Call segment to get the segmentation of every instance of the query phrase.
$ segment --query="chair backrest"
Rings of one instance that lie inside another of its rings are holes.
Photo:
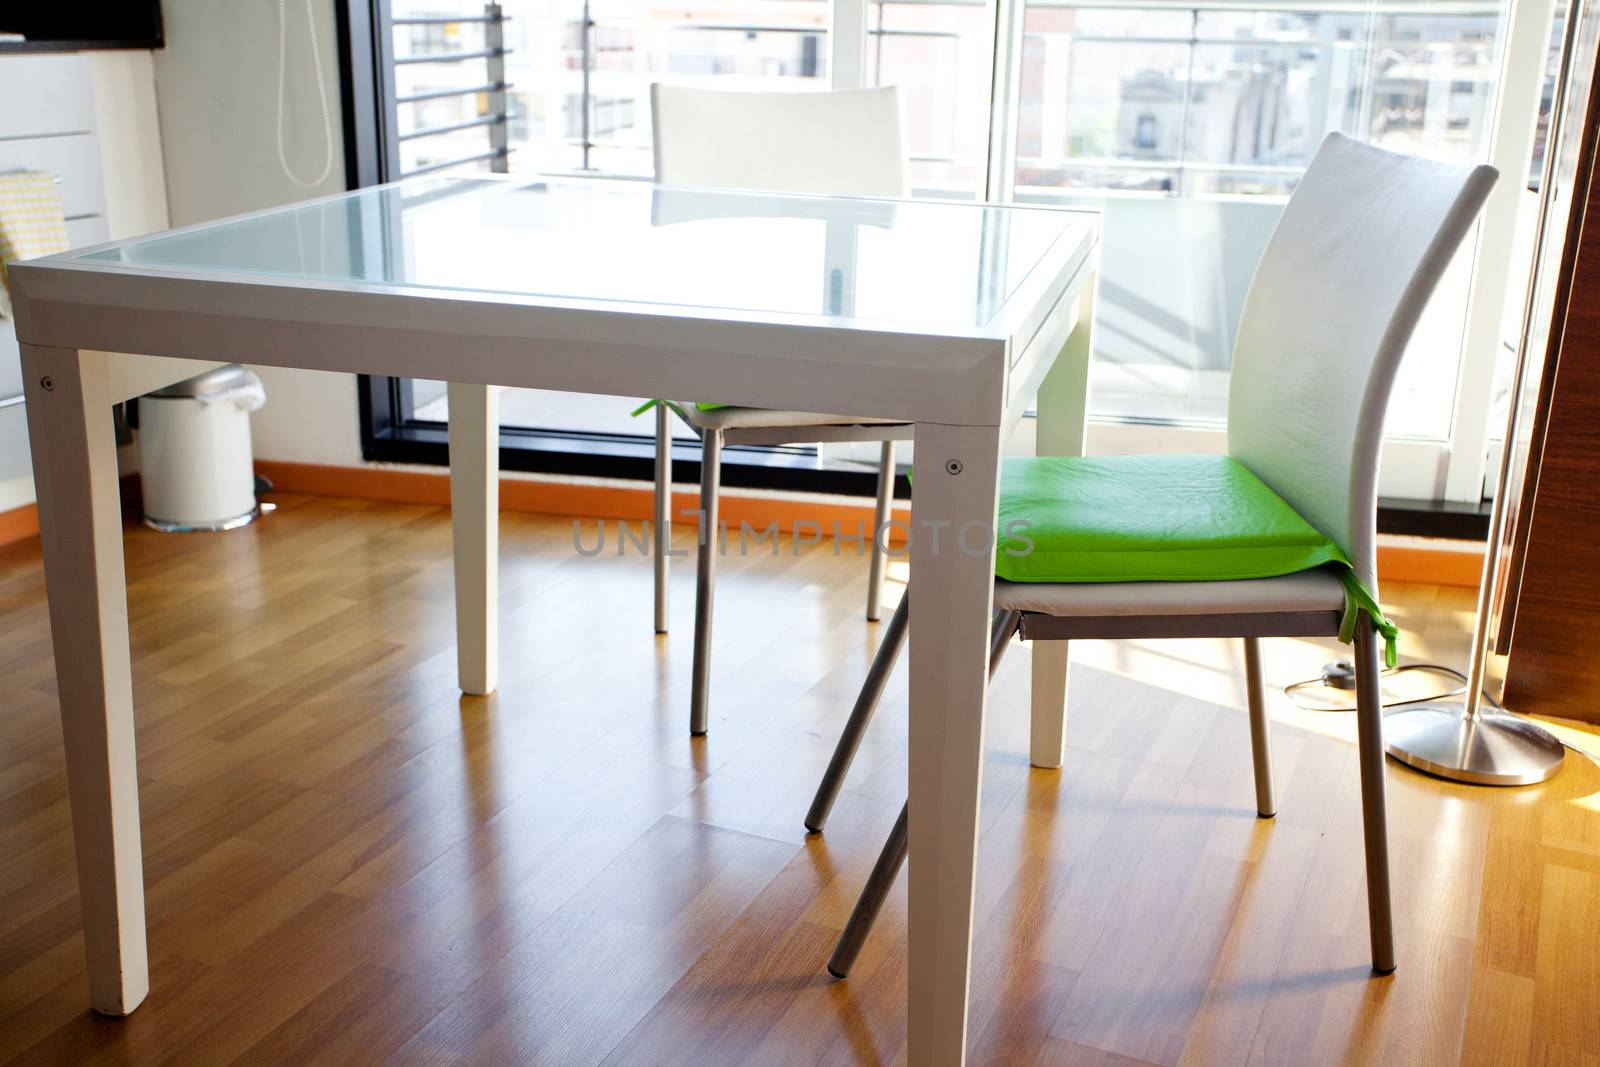
[[[1397,367],[1429,296],[1477,215],[1498,175],[1493,167],[1450,165],[1385,151],[1335,133],[1323,142],[1286,206],[1259,263],[1243,307],[1231,371],[1227,450],[1349,554],[1359,579],[1376,590],[1376,486],[1384,420]]]
[[[906,155],[898,91],[893,87],[825,92],[754,92],[711,90],[656,83],[651,86],[655,179],[662,184],[749,189],[830,195],[901,197],[907,194]]]

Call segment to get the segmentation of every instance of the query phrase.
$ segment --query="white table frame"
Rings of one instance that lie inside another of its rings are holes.
[[[1097,220],[1059,239],[986,326],[929,330],[912,323],[843,323],[811,317],[133,267],[58,257],[12,266],[72,811],[92,1007],[108,1015],[127,1015],[147,996],[148,972],[125,579],[115,446],[107,408],[118,401],[223,361],[448,380],[459,680],[466,693],[489,693],[496,684],[497,386],[654,396],[713,395],[730,403],[896,419],[914,423],[919,466],[910,568],[917,581],[910,635],[910,718],[909,1061],[916,1065],[964,1061],[992,573],[989,554],[952,551],[955,536],[972,521],[995,528],[1000,451],[1036,394],[1039,452],[1075,455],[1083,447]],[[1035,651],[1032,758],[1040,766],[1060,766],[1065,703],[1065,642]],[[924,530],[943,529],[938,552]],[[170,357],[150,362],[110,352]]]

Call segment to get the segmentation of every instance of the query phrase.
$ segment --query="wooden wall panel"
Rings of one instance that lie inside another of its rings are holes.
[[[1521,564],[1504,691],[1505,703],[1520,711],[1600,721],[1595,669],[1600,647],[1600,463],[1600,183],[1595,182],[1596,125],[1600,118],[1592,87],[1583,141],[1582,182],[1576,186],[1567,250],[1570,272],[1558,305],[1542,386],[1536,433],[1538,451],[1529,481],[1533,502],[1516,548]]]

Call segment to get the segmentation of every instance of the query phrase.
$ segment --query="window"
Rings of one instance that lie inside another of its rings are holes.
[[[986,168],[993,31],[991,19],[982,0],[871,0],[866,9],[867,57],[865,84],[900,86],[903,103],[914,194],[966,199],[976,195]]]
[[[726,0],[709,4],[678,1],[641,4],[630,0],[515,0],[500,7],[503,18],[506,157],[483,156],[489,145],[485,128],[461,129],[459,141],[436,140],[427,152],[401,153],[399,174],[457,158],[459,169],[586,173],[617,178],[648,178],[652,169],[648,86],[658,80],[717,87],[803,91],[828,87],[828,0]],[[501,419],[509,447],[543,453],[506,457],[507,466],[643,476],[653,421],[630,415],[643,399],[512,389],[501,395]],[[446,0],[392,0],[398,128],[408,130],[455,123],[492,112],[491,94],[457,94],[444,108],[419,116],[432,102],[408,103],[408,96],[485,85],[496,79],[487,56],[450,64],[407,64],[403,57],[486,50],[483,28],[496,23],[448,21],[489,18],[494,10]],[[373,380],[366,387],[369,451],[415,460],[441,441],[448,414],[444,382]],[[870,492],[873,466],[837,450],[825,459],[816,447],[731,449],[725,460],[728,481]],[[967,146],[970,168],[981,167],[981,129]],[[425,85],[402,75],[411,66],[435,74]],[[684,446],[696,441],[686,427],[679,428]],[[820,483],[813,477],[826,466],[830,477]]]
[[[1104,218],[1091,404],[1095,428],[1119,447],[1209,447],[1225,416],[1231,345],[1251,273],[1285,200],[1326,132],[1337,130],[1400,150],[1453,160],[1487,159],[1508,31],[1509,0],[1203,0],[647,0],[509,0],[499,9],[446,0],[390,0],[398,174],[432,166],[646,178],[651,170],[649,84],[657,80],[739,89],[813,90],[876,84],[902,87],[914,195],[1007,198],[1098,207]],[[1464,340],[1476,249],[1469,242],[1430,306],[1396,383],[1384,493],[1472,501],[1482,481],[1481,428],[1487,421],[1494,354],[1472,356]],[[628,417],[629,400],[514,391],[503,400],[503,421],[532,446],[568,456],[604,456],[608,471],[644,474],[646,424]],[[442,385],[375,386],[394,426],[443,426]],[[799,448],[745,458],[783,470],[779,481],[850,459],[849,451]],[[465,52],[459,62],[406,61]],[[1504,242],[1493,253],[1507,259],[1521,253]],[[1506,311],[1513,322],[1520,295],[1510,293]],[[1478,481],[1455,475],[1477,463]]]
[[[506,60],[512,114],[527,118],[512,130],[512,171],[584,171],[616,176],[648,177],[652,169],[649,108],[649,83],[660,80],[737,88],[794,89],[826,85],[826,39],[829,10],[826,0],[728,0],[708,4],[619,0],[540,0],[506,4],[510,53]]]
[[[1028,0],[1024,29],[1016,182],[1018,198],[1098,206],[1105,214],[1092,398],[1098,417],[1221,425],[1225,419],[1230,349],[1251,274],[1285,200],[1323,136],[1335,130],[1399,150],[1464,161],[1485,157],[1501,15],[1495,0],[1430,14],[1427,3],[1317,7],[1316,1],[1256,10],[1223,0],[1213,6],[1131,7]],[[1449,437],[1469,280],[1468,253],[1450,274],[1408,353],[1389,417],[1389,435],[1442,441]]]

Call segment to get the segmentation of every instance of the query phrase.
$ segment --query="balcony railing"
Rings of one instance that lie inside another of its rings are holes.
[[[1093,183],[1093,175],[1142,171],[1168,175],[1172,180],[1144,190],[1172,195],[1207,191],[1210,178],[1191,190],[1188,177],[1222,174],[1261,179],[1248,193],[1286,191],[1301,169],[1296,151],[1253,152],[1238,160],[1199,149],[1194,140],[1197,54],[1223,48],[1280,55],[1315,54],[1319,65],[1337,61],[1336,53],[1415,49],[1428,46],[1387,26],[1392,19],[1494,19],[1501,13],[1498,0],[1149,0],[1138,0],[1139,11],[1163,10],[1187,15],[1187,28],[1163,27],[1167,32],[1118,34],[1085,26],[1071,30],[1027,30],[1025,40],[1036,46],[1063,45],[1068,58],[1079,48],[1129,49],[1163,47],[1188,50],[1188,68],[1171,72],[1175,99],[1181,102],[1181,115],[1166,120],[1178,143],[1148,157],[1138,152],[1121,153],[1113,143],[1086,146],[1052,138],[1060,130],[1044,129],[1045,141],[1019,153],[1021,166],[1048,180],[1046,173],[1080,176],[1067,184]],[[828,26],[795,21],[766,23],[723,18],[664,23],[637,19],[598,21],[585,1],[560,54],[569,62],[541,64],[523,118],[545,124],[547,145],[566,147],[576,159],[539,161],[544,168],[596,170],[597,152],[622,151],[630,160],[647,158],[650,146],[641,108],[621,124],[597,120],[597,107],[614,99],[638,99],[650,74],[636,63],[648,35],[687,33],[828,38]],[[508,170],[506,53],[500,7],[490,4],[483,15],[392,20],[395,27],[482,24],[483,46],[455,52],[417,54],[396,59],[396,66],[484,61],[491,71],[484,84],[412,92],[396,99],[400,106],[453,96],[488,96],[484,115],[454,120],[445,115],[398,135],[407,145],[485,127],[491,135],[490,152],[423,162],[430,171],[488,160],[493,170]],[[885,15],[923,9],[982,7],[982,0],[868,0],[876,14],[867,30],[874,48],[889,40],[923,39],[962,49],[971,35],[938,26],[898,27]],[[1303,33],[1250,25],[1241,36],[1228,36],[1207,22],[1218,13],[1280,14],[1366,20],[1358,40],[1337,40],[1310,27]],[[1368,132],[1363,127],[1383,110],[1367,94],[1375,74],[1364,68],[1349,70],[1348,83],[1362,85],[1362,99],[1345,107],[1345,114],[1311,115],[1312,125]],[[1493,43],[1461,38],[1443,42],[1454,58],[1430,58],[1426,67],[1446,62],[1458,76],[1465,67],[1493,59]],[[1028,10],[1128,11],[1127,0],[1028,0]],[[817,78],[826,72],[816,60],[827,53],[825,46],[796,59],[794,79]],[[924,165],[958,163],[947,145],[929,145],[911,157]],[[720,46],[704,45],[692,52],[704,66],[720,71],[721,54]],[[566,136],[560,136],[562,115],[546,102],[542,111],[533,109],[539,93],[551,100],[565,93]],[[600,167],[635,171],[633,162],[598,157]],[[612,70],[618,50],[603,47],[611,39],[622,41],[625,69]],[[1064,71],[1052,70],[1044,78],[1059,91],[1067,84]],[[1429,111],[1449,104],[1427,97]],[[1054,98],[1049,114],[1058,115],[1062,103]],[[683,50],[667,44],[669,55]]]
[[[390,19],[391,27],[482,25],[483,47],[467,50],[415,53],[393,57],[394,68],[479,62],[485,64],[485,82],[423,89],[393,96],[395,110],[436,100],[471,97],[482,97],[481,113],[472,118],[426,126],[418,126],[396,135],[396,152],[401,143],[411,144],[479,128],[487,131],[488,150],[435,160],[423,155],[424,163],[402,168],[396,158],[395,165],[402,178],[486,162],[491,171],[503,173],[509,170],[508,91],[513,87],[506,79],[505,60],[510,51],[505,46],[504,24],[508,21],[500,4],[490,3],[477,15],[407,17]]]

